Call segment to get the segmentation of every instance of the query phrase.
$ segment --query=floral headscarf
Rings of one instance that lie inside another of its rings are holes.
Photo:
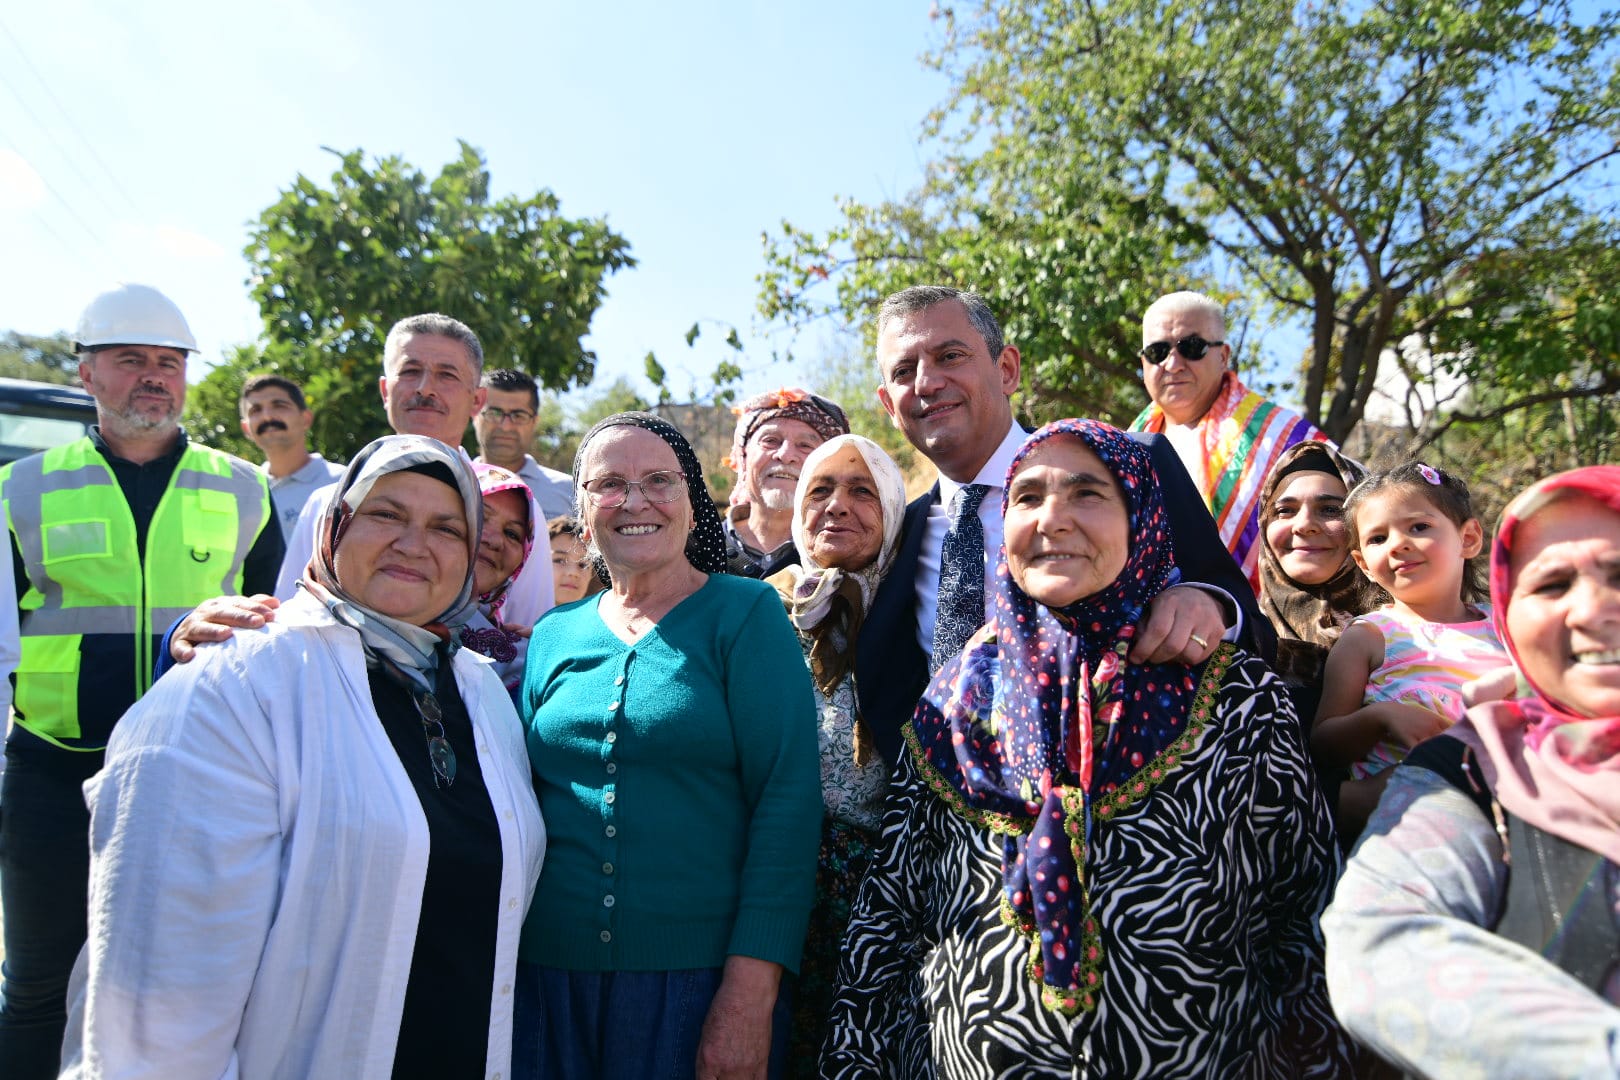
[[[800,388],[783,387],[748,399],[731,409],[738,417],[730,453],[721,463],[741,474],[745,465],[747,440],[757,428],[773,419],[797,420],[810,426],[825,440],[849,432],[849,423],[843,410],[835,402]]]
[[[454,648],[449,630],[464,623],[473,610],[473,572],[482,519],[482,497],[470,467],[460,453],[434,439],[412,435],[395,435],[374,440],[356,455],[337,484],[319,519],[315,552],[299,585],[325,604],[336,620],[359,631],[368,663],[425,692],[431,692],[440,657]],[[467,565],[461,587],[448,608],[426,624],[418,626],[378,612],[360,603],[337,579],[334,555],[356,513],[380,477],[396,472],[424,468],[448,473],[461,497],[468,529]]]
[[[513,583],[526,565],[532,553],[535,542],[537,523],[545,521],[532,492],[519,476],[501,467],[477,461],[473,467],[484,499],[506,490],[518,492],[525,506],[528,515],[522,557],[511,575],[491,590],[477,597],[477,601],[485,610],[491,626],[487,630],[463,625],[459,637],[464,646],[502,663],[509,663],[516,658],[518,650],[527,647],[522,635],[503,629],[500,617],[501,609]]]
[[[1090,830],[1151,791],[1195,738],[1197,726],[1189,721],[1195,689],[1192,670],[1181,664],[1136,664],[1126,658],[1139,620],[1150,600],[1179,579],[1168,518],[1147,448],[1110,426],[1087,420],[1062,420],[1042,428],[1023,443],[1009,470],[1002,504],[1030,454],[1053,437],[1079,438],[1104,462],[1121,489],[1128,513],[1131,550],[1121,573],[1100,591],[1059,610],[1043,606],[1023,591],[1010,573],[1004,544],[998,562],[994,611],[988,626],[934,677],[906,732],[914,756],[934,790],[968,820],[1002,834],[1004,919],[1032,940],[1031,975],[1040,983],[1045,1007],[1067,1014],[1095,1009],[1102,975],[1099,935],[1088,904],[1085,870]]]
[[[692,532],[685,545],[685,554],[692,566],[703,573],[714,574],[727,572],[725,537],[718,512],[708,491],[702,466],[686,437],[669,422],[651,413],[633,411],[614,414],[596,423],[579,442],[573,468],[573,478],[576,489],[581,486],[581,471],[587,448],[602,431],[615,426],[634,426],[653,433],[670,446],[685,477],[693,524]],[[599,553],[593,553],[592,558],[598,578],[605,584],[611,583],[608,570]],[[580,500],[582,515],[585,510],[588,496],[581,494]]]
[[[1589,717],[1547,696],[1524,672],[1519,648],[1508,629],[1507,617],[1512,598],[1512,557],[1519,526],[1558,499],[1584,494],[1620,514],[1620,465],[1581,468],[1545,479],[1515,498],[1505,510],[1492,548],[1490,571],[1491,613],[1495,629],[1518,670],[1528,693],[1515,700],[1493,702],[1475,707],[1447,733],[1476,748],[1487,783],[1514,816],[1620,863],[1620,716]]]
[[[853,667],[854,644],[876,591],[893,562],[905,505],[905,480],[894,462],[875,442],[858,435],[840,435],[828,440],[810,454],[802,465],[794,499],[792,532],[800,563],[787,568],[795,579],[788,606],[790,619],[808,640],[811,672],[819,690],[830,697]],[[820,566],[811,554],[811,539],[802,516],[812,477],[825,461],[850,447],[857,452],[872,476],[880,504],[883,536],[879,551],[870,564],[855,571]],[[863,764],[875,749],[861,721],[857,720],[856,743],[857,763]]]

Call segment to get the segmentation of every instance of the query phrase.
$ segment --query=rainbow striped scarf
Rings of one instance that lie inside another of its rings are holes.
[[[1301,416],[1279,406],[1244,386],[1235,373],[1227,372],[1220,395],[1197,425],[1203,455],[1202,468],[1188,468],[1218,526],[1219,533],[1258,595],[1259,589],[1258,554],[1260,497],[1264,482],[1278,458],[1289,448],[1306,440],[1328,441],[1325,435]],[[1158,405],[1151,404],[1134,419],[1129,430],[1162,433],[1167,420]]]

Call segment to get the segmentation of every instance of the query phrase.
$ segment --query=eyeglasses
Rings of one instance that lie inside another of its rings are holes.
[[[527,424],[535,419],[536,413],[523,409],[509,411],[487,405],[480,414],[494,424],[501,425],[510,422],[519,426]]]
[[[413,699],[423,723],[429,759],[434,779],[435,788],[452,786],[456,777],[457,769],[456,755],[446,735],[441,708],[435,696],[430,692],[418,689],[413,691]]]
[[[1217,348],[1224,345],[1225,341],[1207,341],[1197,335],[1190,335],[1173,343],[1166,341],[1157,341],[1144,346],[1139,352],[1143,358],[1156,365],[1166,363],[1172,348],[1188,361],[1202,360],[1210,348]]]
[[[649,503],[666,504],[678,499],[686,492],[686,481],[683,473],[676,471],[661,471],[649,474],[639,481],[631,481],[625,478],[612,475],[594,478],[582,483],[583,488],[597,506],[604,508],[613,508],[624,504],[631,488],[638,488]]]

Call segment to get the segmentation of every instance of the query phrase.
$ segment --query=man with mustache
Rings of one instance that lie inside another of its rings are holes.
[[[829,438],[850,432],[843,409],[827,399],[798,388],[784,388],[750,398],[732,410],[738,415],[731,452],[726,461],[738,474],[737,486],[742,498],[733,500],[724,522],[728,568],[733,574],[764,579],[799,561],[792,539],[793,500],[801,466],[808,455]]]
[[[86,935],[89,822],[81,785],[98,770],[117,719],[149,688],[158,639],[177,614],[220,592],[268,591],[284,550],[264,475],[244,460],[190,442],[178,422],[185,399],[187,356],[198,348],[182,313],[161,291],[126,283],[95,297],[80,317],[74,335],[81,381],[95,399],[99,423],[86,438],[18,461],[0,471],[0,489],[10,534],[21,641],[0,816],[0,892],[5,934],[4,980],[0,985],[0,1069],[13,1080],[56,1077],[64,1028],[66,982]]]
[[[486,402],[486,389],[480,385],[483,357],[481,342],[469,326],[444,314],[428,313],[407,317],[394,324],[385,339],[383,369],[377,386],[394,433],[426,436],[459,449],[471,418]],[[170,631],[164,661],[189,662],[197,644],[225,640],[235,627],[256,628],[272,617],[276,605],[293,595],[313,553],[319,518],[332,484],[311,494],[288,536],[287,548],[273,596],[219,596],[201,605]],[[555,603],[550,559],[530,558],[518,574],[507,595],[502,616],[525,633]]]
[[[993,603],[995,562],[1002,543],[1002,489],[1009,465],[1027,435],[1013,417],[1010,398],[1020,385],[1021,353],[1006,340],[988,304],[977,294],[941,286],[914,286],[887,297],[877,319],[878,397],[897,429],[940,470],[940,482],[907,506],[895,563],[879,587],[859,634],[855,658],[858,702],[880,752],[892,765],[902,751],[901,731],[934,672],[964,646]],[[1138,625],[1132,657],[1144,661],[1201,663],[1227,638],[1268,659],[1275,654],[1276,638],[1238,567],[1221,544],[1213,522],[1167,439],[1154,435],[1137,435],[1150,449],[1166,502],[1176,558],[1184,582],[1156,596]]]
[[[314,419],[299,385],[283,376],[266,374],[250,377],[244,385],[239,400],[242,432],[267,458],[261,467],[269,479],[271,494],[284,540],[289,536],[303,508],[313,492],[340,479],[344,467],[330,462],[307,448],[307,433]]]

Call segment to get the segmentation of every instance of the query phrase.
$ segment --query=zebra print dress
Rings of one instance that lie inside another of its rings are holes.
[[[1001,921],[1001,853],[991,834],[970,824],[927,789],[910,754],[904,755],[889,793],[879,851],[852,911],[821,1068],[827,1078],[886,1077],[949,1080],[1041,1080],[1045,1078],[1326,1077],[1349,1074],[1349,1049],[1327,1003],[1317,916],[1328,901],[1341,864],[1327,808],[1315,781],[1285,689],[1261,661],[1239,654],[1218,686],[1218,706],[1198,742],[1159,786],[1108,822],[1095,824],[1086,866],[1103,947],[1103,984],[1097,1009],[1069,1019],[1041,1008],[1038,984],[1027,973],[1031,945]]]

